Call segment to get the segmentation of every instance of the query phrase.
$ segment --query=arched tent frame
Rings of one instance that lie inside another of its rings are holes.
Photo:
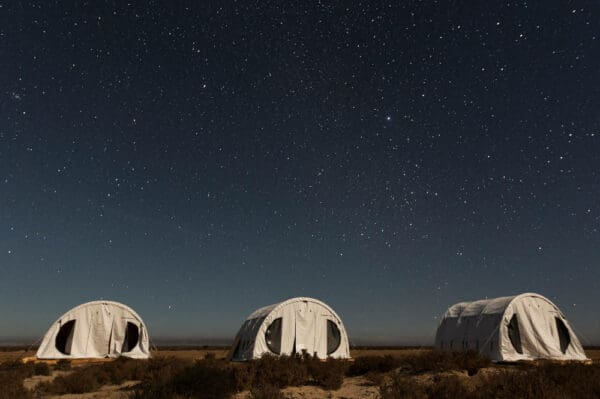
[[[40,359],[110,358],[114,358],[122,356],[139,359],[149,358],[149,338],[147,329],[143,320],[133,309],[119,302],[99,300],[81,304],[67,311],[54,322],[47,331],[37,352],[36,357]],[[72,324],[72,331],[67,332],[68,337],[59,337],[61,330],[68,323]],[[66,339],[65,346],[69,350],[62,351],[58,348],[57,339],[62,340]],[[131,338],[132,334],[137,336],[134,344]]]
[[[587,360],[585,353],[575,333],[565,316],[555,304],[544,296],[534,293],[524,293],[519,295],[468,302],[458,303],[448,308],[438,327],[435,342],[435,348],[449,350],[473,350],[489,357],[495,361],[513,361],[543,359],[566,360]]]
[[[323,359],[328,357],[337,358],[350,358],[349,343],[346,330],[341,319],[333,309],[322,301],[313,298],[303,297],[297,297],[258,309],[249,315],[242,325],[234,341],[229,358],[235,361],[241,361],[259,358],[265,354],[288,355],[305,352]],[[267,342],[266,335],[268,329],[276,320],[281,318],[281,340],[279,354],[272,351]],[[329,353],[327,339],[329,325],[328,321],[334,324],[339,332],[339,344],[333,352]],[[314,338],[303,339],[297,335],[302,335],[303,331],[310,335],[309,331],[314,333]]]

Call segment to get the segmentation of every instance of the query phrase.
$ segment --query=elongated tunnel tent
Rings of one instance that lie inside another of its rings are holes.
[[[303,297],[298,297],[258,309],[247,318],[241,327],[235,339],[229,359],[236,361],[241,361],[259,358],[264,354],[285,355],[299,354],[304,352],[322,359],[329,357],[338,358],[350,358],[349,343],[345,328],[339,316],[326,304],[316,299]]]
[[[141,317],[129,307],[121,303],[109,301],[93,301],[78,306],[63,314],[50,328],[45,335],[36,355],[40,359],[109,358],[115,358],[121,356],[139,359],[149,358],[149,339],[147,329]]]
[[[452,306],[447,310],[437,330],[435,341],[436,348],[446,350],[473,350],[489,357],[494,361],[513,361],[543,359],[566,360],[588,360],[576,335],[560,309],[549,300],[541,295],[533,293],[525,293],[521,295],[459,303]]]

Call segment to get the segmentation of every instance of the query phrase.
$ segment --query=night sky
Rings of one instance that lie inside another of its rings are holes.
[[[315,296],[339,312],[354,343],[431,343],[441,314],[454,302],[534,291],[547,296],[560,306],[586,344],[600,342],[600,5],[597,1],[483,2],[452,1],[352,2],[318,1],[159,2],[87,1],[0,1],[0,337],[40,338],[55,319],[78,303],[103,298],[130,304],[146,321],[152,338],[231,339],[244,318],[255,308],[295,296]]]

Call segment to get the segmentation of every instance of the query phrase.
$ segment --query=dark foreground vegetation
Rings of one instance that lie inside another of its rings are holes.
[[[352,362],[337,360],[322,361],[308,356],[298,356],[277,358],[268,356],[253,362],[233,363],[207,355],[204,359],[193,362],[171,357],[159,357],[144,361],[122,358],[115,361],[71,368],[69,361],[62,361],[53,366],[43,364],[23,364],[19,362],[6,362],[0,365],[0,398],[42,398],[49,395],[78,394],[95,391],[105,385],[119,385],[126,381],[137,381],[128,394],[133,399],[193,399],[214,399],[229,398],[237,392],[248,390],[252,399],[283,399],[282,387],[307,385],[318,386],[325,390],[338,390],[346,377],[363,377],[360,383],[378,387],[382,399],[452,399],[456,398],[473,399],[493,398],[502,399],[570,398],[575,399],[600,398],[600,364],[570,363],[566,364],[546,363],[510,365],[492,365],[490,361],[473,353],[455,353],[431,351],[423,351],[401,357],[387,356],[360,356]],[[23,380],[34,375],[49,375],[55,370],[63,371],[50,382],[40,382],[32,392],[23,388]]]
[[[452,399],[456,398],[471,399],[587,399],[600,398],[600,364],[589,365],[578,363],[559,364],[555,363],[547,363],[533,366],[515,367],[511,369],[497,369],[490,373],[486,373],[474,381],[464,376],[453,374],[442,374],[435,376],[428,382],[421,382],[417,379],[397,371],[393,372],[386,382],[382,383],[380,387],[381,399]]]

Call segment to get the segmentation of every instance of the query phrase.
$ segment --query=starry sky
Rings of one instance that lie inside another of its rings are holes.
[[[600,342],[600,4],[595,1],[400,1],[216,1],[212,2],[36,1],[0,1],[0,338],[39,339],[54,320],[71,307],[88,300],[109,299],[124,302],[139,311],[154,339],[229,340],[252,309],[295,296],[317,296],[339,312],[354,343],[431,344],[440,315],[454,302],[534,291],[547,296],[560,306],[586,344]]]

